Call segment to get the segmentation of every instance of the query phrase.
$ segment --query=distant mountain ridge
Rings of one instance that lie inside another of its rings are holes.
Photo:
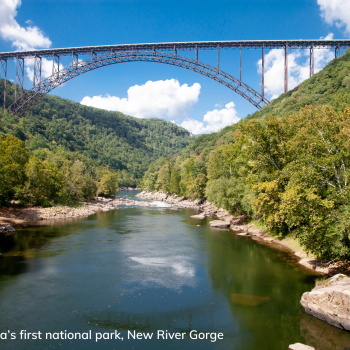
[[[191,138],[190,133],[185,129],[173,123],[154,118],[150,119],[140,119],[128,116],[120,112],[113,112],[85,106],[75,102],[52,95],[46,95],[20,117],[13,116],[0,109],[0,133],[4,136],[11,134],[23,140],[31,151],[47,148],[52,150],[58,147],[63,147],[70,152],[78,152],[94,160],[97,165],[107,165],[114,171],[123,170],[128,172],[135,178],[141,178],[151,161],[158,159],[159,157],[177,153],[187,146]],[[7,80],[7,103],[11,105],[14,95],[14,85]],[[4,84],[0,84],[1,89]]]

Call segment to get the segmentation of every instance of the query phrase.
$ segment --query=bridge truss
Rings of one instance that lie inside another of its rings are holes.
[[[34,103],[44,95],[48,93],[58,86],[75,77],[92,70],[108,65],[129,62],[153,62],[174,65],[206,76],[226,86],[246,99],[258,109],[270,103],[264,96],[264,63],[265,49],[283,49],[285,54],[284,67],[284,91],[288,92],[288,49],[310,49],[310,78],[314,72],[314,49],[334,48],[335,57],[339,56],[340,50],[350,46],[350,40],[283,40],[271,41],[232,41],[198,42],[135,44],[83,47],[0,53],[0,76],[4,85],[2,98],[4,109],[6,101],[6,85],[8,65],[8,61],[15,60],[16,66],[16,80],[14,98],[14,103],[8,108],[12,113],[21,114]],[[262,55],[261,94],[242,82],[242,50],[261,49]],[[220,55],[220,50],[240,50],[240,71],[238,79],[219,69]],[[23,87],[25,64],[25,59],[34,59],[34,67],[33,88],[24,93]],[[199,50],[217,50],[217,68],[198,61],[198,54]],[[42,81],[42,57],[52,57],[52,75],[46,79]],[[60,56],[72,56],[72,62],[70,66],[60,70]],[[177,54],[180,51],[195,51],[195,60]],[[79,56],[85,56],[89,55],[88,59],[80,61]]]

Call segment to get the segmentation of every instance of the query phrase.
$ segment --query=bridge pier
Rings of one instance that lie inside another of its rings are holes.
[[[78,63],[78,54],[76,54],[73,50],[72,53],[72,66],[76,66]]]
[[[4,87],[2,95],[3,99],[3,107],[5,110],[6,96],[6,91],[7,73],[7,60],[5,59],[1,59],[0,62],[0,79],[3,79],[4,83]]]
[[[262,78],[261,83],[261,95],[263,100],[264,98],[264,44],[262,47],[262,75],[261,80]]]
[[[17,100],[17,99],[22,98],[23,94],[24,74],[24,58],[18,56],[17,54],[16,69],[16,78],[15,93],[14,100],[16,104]],[[19,87],[21,89],[18,91],[20,94],[20,98],[17,94],[17,91]]]
[[[53,54],[53,61],[52,76],[56,79],[60,78],[59,77],[60,65],[60,56],[55,54]]]
[[[314,73],[314,47],[315,46],[311,45],[310,52],[310,62],[309,66],[310,70],[310,77],[312,77]]]
[[[288,90],[288,44],[286,44],[285,48],[285,52],[284,69],[284,92],[285,94]]]
[[[218,45],[217,59],[217,70],[219,70],[219,59],[220,49]]]
[[[241,76],[241,65],[242,57],[242,53],[241,44],[240,46],[240,63],[239,74],[239,78],[240,86],[242,81]]]
[[[39,89],[41,88],[41,84],[42,66],[42,57],[36,55],[34,59],[34,74],[33,85],[34,87],[38,85],[39,85]]]

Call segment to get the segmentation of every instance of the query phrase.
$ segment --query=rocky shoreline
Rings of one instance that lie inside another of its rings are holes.
[[[15,230],[14,226],[35,223],[44,220],[59,220],[88,217],[98,212],[105,212],[116,209],[121,206],[139,206],[148,207],[153,205],[149,202],[132,200],[124,198],[109,198],[97,197],[93,200],[88,202],[82,202],[80,206],[75,207],[63,206],[55,206],[47,208],[38,207],[22,208],[7,208],[3,207],[0,212],[0,233],[12,234]]]
[[[192,201],[184,197],[173,196],[160,192],[151,193],[146,191],[143,191],[135,196],[142,199],[162,201],[179,208],[191,208],[202,212],[197,215],[193,215],[192,218],[200,220],[206,217],[217,218],[220,220],[214,220],[209,223],[211,227],[220,229],[229,229],[233,231],[239,236],[243,236],[250,237],[258,242],[272,247],[276,249],[285,251],[293,254],[300,265],[306,268],[322,274],[334,275],[340,272],[350,275],[350,270],[349,265],[341,262],[334,262],[322,261],[308,255],[301,249],[296,249],[290,240],[286,239],[280,239],[270,236],[264,229],[258,228],[247,222],[245,216],[240,216],[236,217],[223,208],[218,208],[206,200],[200,199]]]

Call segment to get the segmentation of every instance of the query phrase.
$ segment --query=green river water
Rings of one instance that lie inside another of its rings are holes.
[[[0,349],[166,349],[287,350],[289,344],[299,342],[313,346],[320,350],[338,350],[350,349],[350,333],[336,329],[306,314],[299,303],[302,294],[314,287],[316,275],[299,267],[286,253],[276,251],[245,237],[238,237],[228,230],[215,230],[210,228],[207,220],[192,220],[193,210],[154,207],[146,208],[123,208],[105,213],[99,213],[88,218],[43,226],[33,226],[20,229],[12,236],[0,236],[0,250],[5,256],[0,261]],[[93,339],[45,339],[48,332],[57,337],[60,331],[63,337],[72,333]],[[20,331],[24,334],[42,332],[41,339],[20,339]],[[133,196],[137,191],[124,191],[121,196]],[[180,339],[169,339],[174,333],[179,333]],[[114,339],[116,331],[122,339]],[[200,339],[206,332],[208,339]],[[132,339],[138,334],[140,339]]]

